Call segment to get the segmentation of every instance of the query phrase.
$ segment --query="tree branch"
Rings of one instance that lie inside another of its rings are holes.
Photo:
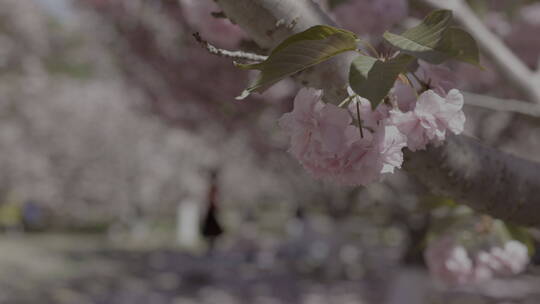
[[[501,99],[494,97],[483,95],[467,92],[463,92],[464,97],[466,105],[488,109],[496,111],[508,112],[515,113],[527,116],[534,118],[540,118],[540,106],[526,102],[517,100]]]
[[[218,56],[230,58],[234,60],[253,62],[261,62],[267,59],[267,56],[260,55],[252,53],[240,51],[232,51],[219,48],[211,44],[207,41],[202,38],[198,32],[193,34],[193,36],[197,42],[211,54]]]
[[[453,198],[476,209],[500,218],[522,224],[540,224],[540,189],[540,164],[521,159],[484,146],[473,140],[466,137],[450,136],[445,144],[438,148],[431,148],[426,151],[406,154],[405,167],[416,175],[436,192]],[[318,24],[332,24],[328,17],[310,0],[217,0],[227,15],[249,33],[253,39],[265,47],[272,47],[291,34],[301,31]],[[347,82],[346,78],[349,62],[342,57],[328,62],[309,71],[311,77],[319,80],[316,87],[337,92],[343,89]],[[278,24],[292,24],[296,25],[282,27]]]
[[[501,219],[525,225],[538,225],[540,221],[540,179],[540,164],[521,159],[486,146],[471,138],[464,136],[456,136],[450,135],[441,147],[431,147],[425,151],[411,152],[406,152],[405,157],[406,161],[404,168],[415,175],[436,194],[451,197],[460,203],[465,204],[478,211],[489,214]]]
[[[493,33],[481,21],[463,0],[422,0],[427,4],[434,8],[441,9],[452,9],[455,17],[471,34],[478,42],[483,51],[489,56],[502,72],[501,74],[505,77],[517,87],[521,89],[534,102],[540,104],[540,82],[533,72]]]
[[[323,24],[330,25],[335,25],[332,19],[323,12],[318,5],[309,0],[217,0],[227,17],[234,23],[238,24],[256,43],[265,48],[272,48],[291,35],[305,30],[315,25]],[[323,89],[326,102],[338,103],[347,96],[346,90],[349,67],[354,55],[352,51],[335,57],[317,66],[300,73],[297,78],[304,86]]]

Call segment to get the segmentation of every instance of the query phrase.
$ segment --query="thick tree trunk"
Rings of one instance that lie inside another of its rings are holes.
[[[448,196],[477,210],[502,219],[525,225],[540,225],[540,164],[515,157],[485,146],[472,139],[462,136],[450,136],[444,144],[437,148],[432,147],[425,151],[406,154],[405,168],[416,176],[436,193]],[[272,47],[288,36],[318,24],[334,24],[311,0],[217,0],[227,16],[247,31],[255,41],[265,47]],[[346,84],[346,77],[350,57],[342,56],[303,73],[303,85],[324,89],[334,97],[340,94]]]

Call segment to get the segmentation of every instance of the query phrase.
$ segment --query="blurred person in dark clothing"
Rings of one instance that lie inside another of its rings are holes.
[[[208,253],[211,254],[214,250],[216,241],[220,235],[224,234],[224,230],[219,222],[219,210],[217,202],[218,198],[219,189],[218,180],[218,176],[219,172],[216,168],[210,172],[209,190],[207,198],[206,209],[201,225],[201,233],[206,241],[208,245]]]

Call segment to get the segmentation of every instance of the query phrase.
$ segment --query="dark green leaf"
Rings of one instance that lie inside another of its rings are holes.
[[[479,50],[475,40],[470,34],[461,29],[453,27],[449,27],[452,15],[450,11],[440,10],[432,13],[419,25],[407,31],[401,35],[398,35],[386,32],[383,37],[391,44],[406,53],[434,64],[439,64],[451,59],[455,59],[479,66]]]
[[[273,50],[267,60],[261,63],[255,64],[237,64],[237,66],[243,69],[252,69],[261,70],[260,74],[253,84],[243,92],[242,96],[238,97],[240,99],[246,98],[253,91],[262,92],[267,88],[282,79],[289,76],[325,61],[337,55],[347,51],[354,51],[357,47],[357,37],[354,33],[344,30],[324,25],[317,25],[305,31],[294,35],[286,39]]]
[[[354,59],[351,65],[349,76],[349,83],[359,84],[364,82],[367,80],[369,71],[371,70],[374,64],[378,61],[376,58],[368,56],[360,55]]]
[[[449,28],[445,34],[445,40],[451,41],[448,43],[441,43],[441,45],[436,48],[436,51],[446,54],[451,58],[479,66],[480,64],[479,53],[479,49],[476,42],[472,36],[467,32],[459,28]]]
[[[360,96],[368,99],[371,103],[373,110],[377,107],[388,94],[400,74],[406,71],[409,65],[414,61],[414,57],[406,54],[401,54],[395,58],[385,61],[380,60],[367,56],[360,55],[352,62],[349,74],[349,83],[354,92]]]

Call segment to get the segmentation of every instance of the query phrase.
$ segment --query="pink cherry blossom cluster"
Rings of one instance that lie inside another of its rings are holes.
[[[280,124],[291,137],[290,153],[299,160],[304,167],[317,178],[331,178],[341,183],[352,185],[360,184],[365,185],[377,180],[385,167],[390,170],[394,159],[399,159],[395,165],[400,165],[402,159],[401,148],[405,146],[405,138],[392,126],[386,127],[381,125],[372,132],[365,128],[362,135],[359,128],[351,124],[353,120],[348,110],[332,104],[326,104],[321,101],[322,91],[311,89],[301,89],[295,98],[293,111],[284,115],[280,120]],[[399,155],[392,155],[393,152]]]
[[[414,109],[404,113],[398,110],[391,112],[391,121],[401,132],[407,135],[407,146],[411,151],[415,151],[425,149],[426,145],[431,142],[435,144],[439,144],[443,142],[448,131],[458,135],[463,132],[465,120],[465,116],[462,110],[463,104],[463,96],[457,89],[452,89],[444,98],[433,91],[429,90],[420,95]]]
[[[425,254],[426,262],[431,274],[444,284],[451,285],[459,285],[469,283],[477,283],[485,281],[497,276],[515,275],[524,271],[529,261],[527,247],[519,241],[512,240],[498,246],[493,246],[486,250],[478,250],[474,252],[467,250],[464,246],[459,244],[449,237],[444,237],[435,240],[429,244]]]
[[[291,145],[289,152],[316,178],[333,180],[346,185],[366,185],[378,181],[386,174],[394,172],[395,168],[401,168],[403,161],[403,148],[407,147],[412,151],[424,149],[430,143],[440,144],[445,138],[448,131],[459,135],[463,130],[465,117],[462,111],[463,97],[459,91],[454,89],[443,97],[432,90],[424,91],[410,110],[403,112],[396,106],[400,97],[392,94],[392,102],[382,103],[374,111],[369,101],[349,91],[350,104],[348,108],[342,108],[332,104],[327,104],[322,101],[322,91],[311,89],[301,89],[295,98],[293,111],[284,115],[280,120],[280,126],[291,136]],[[359,113],[362,131],[353,122]]]

